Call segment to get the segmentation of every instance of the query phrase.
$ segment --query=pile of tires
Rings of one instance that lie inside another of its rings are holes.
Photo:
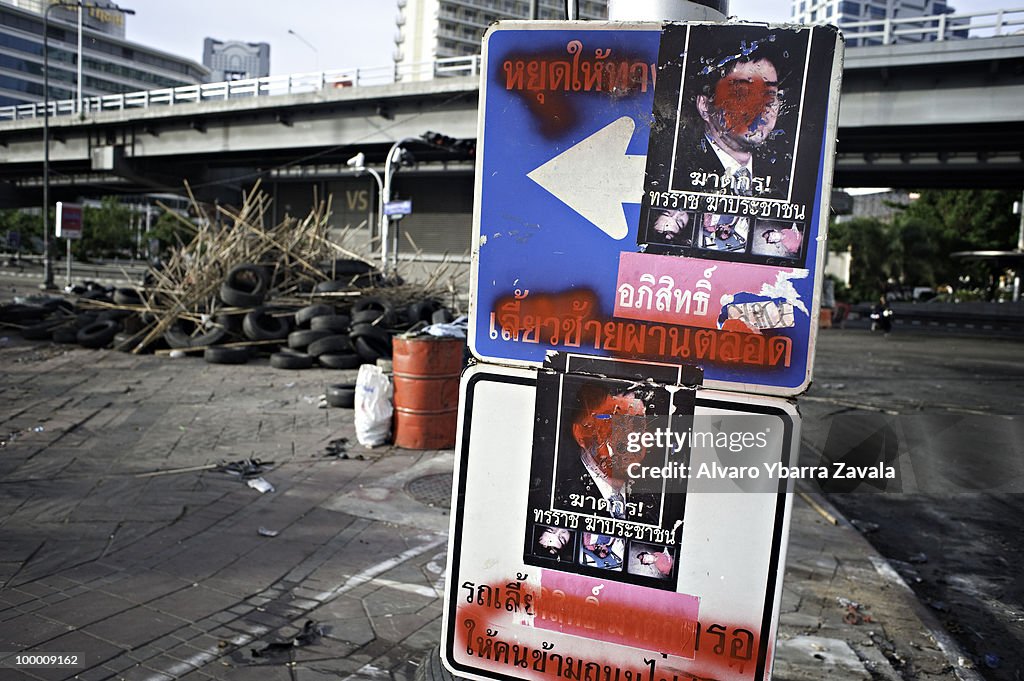
[[[146,290],[107,287],[87,281],[68,290],[77,297],[76,303],[62,298],[45,298],[33,303],[0,307],[0,320],[22,327],[24,338],[130,351],[140,349],[140,342],[146,337],[148,350],[164,347],[183,353],[201,353],[206,361],[215,364],[244,364],[254,357],[265,356],[274,369],[298,370],[316,367],[351,371],[363,364],[391,358],[392,336],[418,326],[452,321],[452,313],[438,301],[428,297],[398,304],[387,295],[389,282],[367,262],[355,260],[335,260],[318,265],[327,280],[308,287],[311,298],[320,302],[299,306],[275,300],[274,265],[244,262],[229,269],[216,292],[216,298],[181,314],[164,326],[159,346],[151,341],[154,322],[165,317],[145,310],[169,308],[156,295]],[[369,286],[378,287],[372,292],[362,290]]]
[[[54,296],[41,296],[26,303],[0,306],[0,322],[20,326],[22,336],[27,340],[46,341],[67,345],[76,344],[88,348],[107,348],[119,343],[126,344],[145,326],[136,315],[129,311],[112,307],[105,309],[88,303],[114,305],[119,296],[128,295],[120,289],[107,288],[88,281],[88,286],[82,286],[77,302]]]

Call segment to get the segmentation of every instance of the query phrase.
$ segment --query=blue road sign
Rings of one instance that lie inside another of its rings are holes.
[[[833,27],[787,28],[754,25],[501,22],[485,36],[478,158],[470,344],[474,353],[483,360],[538,367],[552,351],[696,366],[704,372],[704,386],[783,395],[799,394],[810,381],[838,104],[841,46]]]

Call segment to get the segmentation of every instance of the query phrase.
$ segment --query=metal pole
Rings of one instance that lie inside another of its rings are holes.
[[[378,191],[377,198],[377,209],[376,216],[378,227],[379,225],[384,213],[384,190],[383,181],[379,173],[375,170],[371,168],[364,168],[374,179],[376,183]],[[371,240],[372,238],[372,229],[371,231]]]
[[[49,220],[49,109],[48,76],[49,72],[48,63],[48,23],[49,11],[61,5],[50,5],[44,10],[43,33],[44,83],[43,139],[44,149],[43,178],[43,251],[44,280],[41,288],[45,290],[51,290],[55,288],[52,267],[52,261],[51,244],[49,234],[50,227]]]
[[[609,21],[725,21],[729,12],[729,0],[609,0],[608,5]]]
[[[578,0],[566,0],[566,20],[578,20]]]
[[[1024,192],[1022,192],[1021,207],[1020,214],[1019,231],[1017,245],[1017,251],[1024,251]]]
[[[539,0],[530,0],[530,19],[535,20],[539,20]]]
[[[70,288],[72,284],[72,248],[71,239],[65,239],[66,243],[66,287]]]
[[[80,116],[82,111],[83,89],[82,84],[83,74],[83,66],[82,62],[83,56],[83,21],[84,7],[81,2],[78,2],[77,65],[77,81],[76,104],[76,111]]]
[[[288,29],[288,33],[294,36],[299,40],[305,44],[314,52],[315,60],[316,65],[315,70],[320,71],[319,53],[318,49],[314,45],[292,29]]]
[[[386,155],[382,195],[382,204],[390,200],[393,171],[392,167],[393,163],[393,156],[400,147],[403,141],[398,141],[393,144]],[[381,254],[381,269],[386,273],[388,265],[389,229],[389,219],[382,208],[379,216],[380,222]]]

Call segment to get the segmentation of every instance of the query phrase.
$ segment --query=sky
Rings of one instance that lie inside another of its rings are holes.
[[[126,17],[127,39],[201,62],[204,38],[270,43],[271,75],[389,65],[394,47],[396,0],[209,0],[117,0],[120,6],[134,10],[136,15]],[[731,0],[729,13],[743,20],[775,22],[787,21],[791,15],[791,0]],[[953,0],[952,5],[974,13],[1021,4],[989,0]]]

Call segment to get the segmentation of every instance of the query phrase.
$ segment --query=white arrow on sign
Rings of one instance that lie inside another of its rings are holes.
[[[636,125],[630,116],[620,118],[531,171],[527,176],[594,225],[614,239],[623,239],[629,233],[622,203],[639,203],[642,198],[646,156],[625,154]]]

